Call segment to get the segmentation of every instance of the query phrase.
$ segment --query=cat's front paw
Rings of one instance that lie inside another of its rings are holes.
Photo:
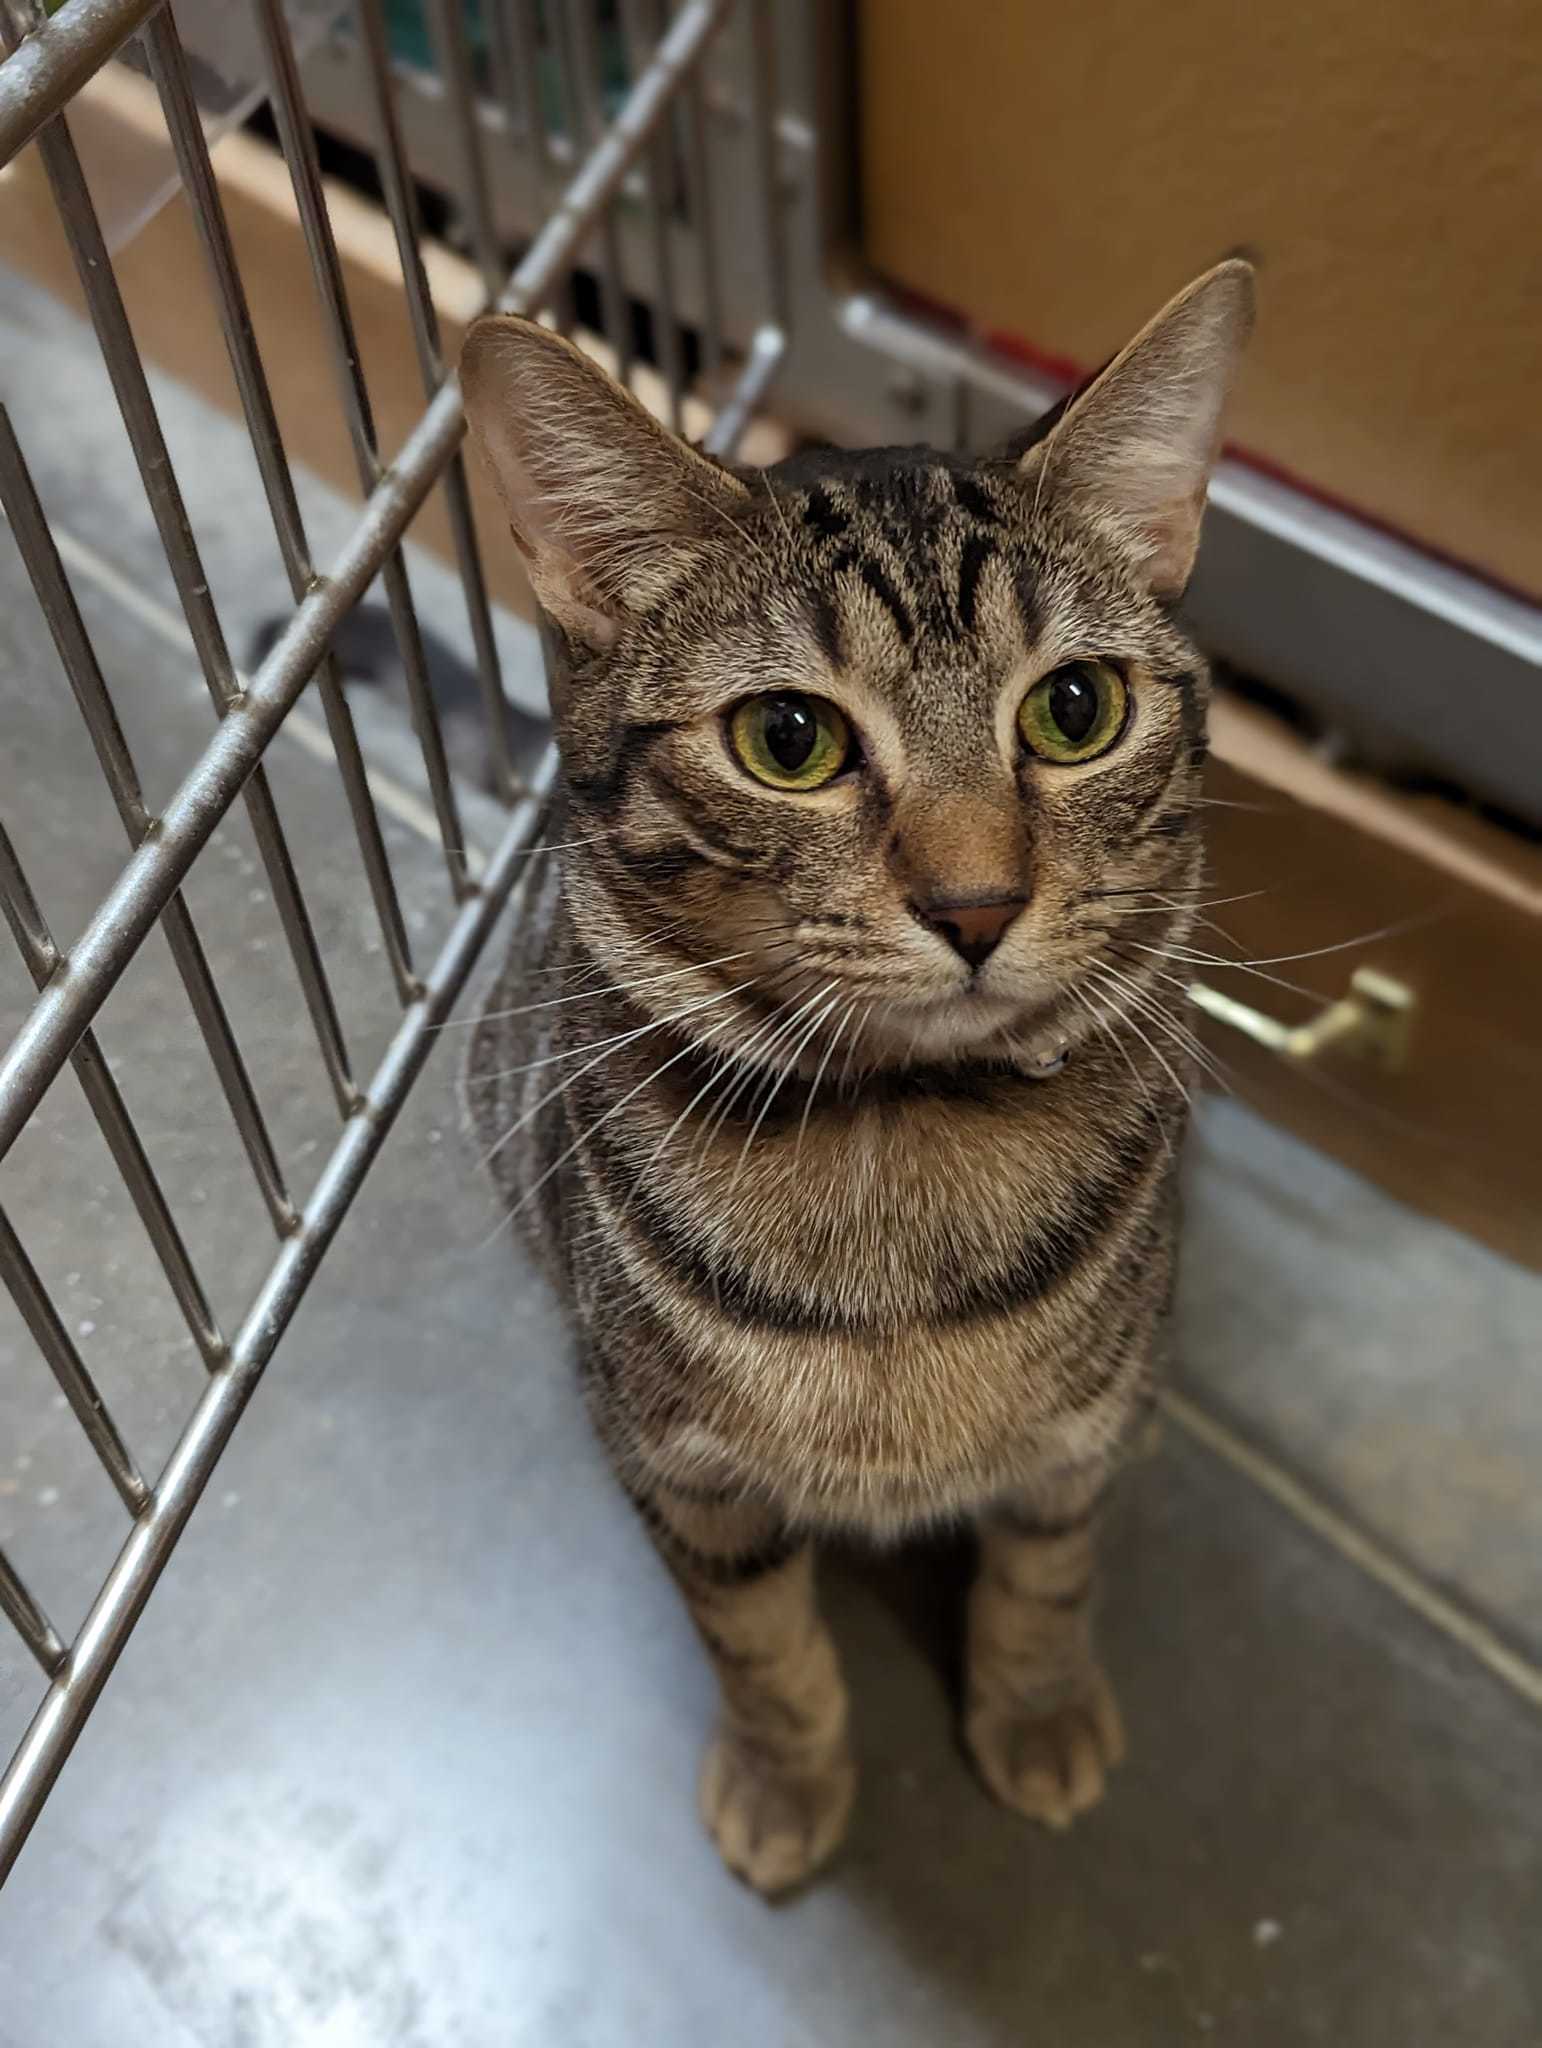
[[[964,1723],[967,1744],[988,1790],[1005,1806],[1059,1831],[1103,1798],[1108,1771],[1125,1757],[1126,1743],[1121,1717],[1111,1686],[1099,1667],[1091,1666],[1068,1695],[1052,1705],[1034,1705],[993,1697],[972,1702]]]
[[[704,1759],[700,1783],[700,1803],[704,1820],[728,1868],[765,1897],[777,1896],[806,1881],[829,1859],[844,1837],[856,1790],[856,1768],[844,1749],[816,1770],[791,1769],[725,1730],[714,1739]]]

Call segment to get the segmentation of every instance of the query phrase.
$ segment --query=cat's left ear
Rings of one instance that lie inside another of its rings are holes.
[[[1254,268],[1242,259],[1229,259],[1203,275],[1176,296],[1075,400],[1049,434],[1023,456],[1019,470],[1033,485],[1036,502],[1052,502],[1107,532],[1160,597],[1179,596],[1192,569],[1211,470],[1219,452],[1224,405],[1253,322]]]
[[[486,457],[541,606],[573,637],[597,649],[614,644],[629,616],[655,601],[686,574],[698,549],[728,537],[748,493],[738,480],[667,432],[634,398],[569,341],[530,319],[492,314],[473,323],[461,355],[460,374],[470,429]]]

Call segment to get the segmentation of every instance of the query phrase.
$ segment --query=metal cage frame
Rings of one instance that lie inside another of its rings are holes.
[[[118,877],[68,951],[59,948],[0,820],[0,905],[38,994],[0,1065],[0,1160],[67,1065],[72,1067],[208,1374],[160,1476],[143,1476],[12,1222],[0,1212],[0,1277],[123,1504],[130,1529],[73,1641],[64,1642],[11,1563],[0,1553],[0,1606],[46,1679],[46,1693],[0,1783],[0,1883],[4,1880],[231,1436],[504,908],[535,844],[553,753],[519,790],[504,745],[504,688],[460,453],[465,424],[458,384],[442,362],[380,0],[355,0],[349,11],[371,103],[376,159],[398,248],[426,402],[419,422],[389,464],[381,459],[319,171],[312,118],[280,0],[250,0],[266,56],[266,81],[330,343],[364,499],[352,536],[320,574],[314,566],[170,0],[73,0],[49,18],[38,0],[0,0],[0,167],[36,142],[219,726],[163,810],[153,817],[14,427],[0,404],[0,498],[132,850]],[[671,13],[625,7],[630,89],[608,122],[596,86],[593,0],[561,0],[562,62],[580,119],[581,148],[547,135],[530,83],[537,19],[529,0],[498,6],[500,76],[523,100],[543,200],[522,258],[505,279],[461,13],[451,0],[430,0],[446,117],[489,304],[528,314],[564,305],[574,265],[594,247],[604,303],[624,372],[630,354],[615,209],[625,186],[648,224],[659,357],[678,421],[684,378],[683,319],[699,328],[703,364],[722,400],[705,445],[730,454],[787,350],[786,290],[773,181],[774,38],[765,0],[681,0]],[[203,248],[211,290],[295,605],[283,632],[250,680],[234,669],[68,122],[69,99],[136,34],[141,38]],[[158,924],[164,933],[276,1236],[273,1264],[234,1335],[223,1333],[92,1027],[98,1011]],[[201,850],[238,800],[248,812],[341,1124],[309,1199],[295,1204],[181,888]],[[401,1012],[390,1046],[369,1079],[355,1076],[322,955],[263,767],[264,752],[315,678]],[[351,710],[329,647],[340,625],[378,573],[386,589],[455,909],[448,935],[431,965],[415,962]],[[469,860],[400,548],[414,515],[436,485],[446,492],[498,787],[510,810],[501,839],[478,873]],[[711,218],[722,163],[707,164],[700,64],[736,15],[745,112],[733,187],[755,214],[754,242],[733,247],[739,304],[746,259],[758,270],[755,318],[726,349],[718,312],[723,241]],[[686,204],[665,185],[674,159],[661,145],[669,121],[679,123]],[[686,315],[673,281],[688,272]]]

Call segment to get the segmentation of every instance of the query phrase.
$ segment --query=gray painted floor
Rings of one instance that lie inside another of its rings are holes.
[[[1421,2043],[1519,2048],[1542,2039],[1542,1724],[1519,1695],[1180,1430],[1131,1473],[1111,1550],[1105,1633],[1134,1736],[1108,1806],[1064,1839],[1033,1834],[988,1804],[956,1751],[949,1697],[965,1559],[955,1547],[831,1561],[828,1600],[853,1678],[864,1787],[850,1846],[823,1885],[771,1911],[724,1879],[695,1821],[691,1787],[711,1694],[685,1620],[586,1435],[552,1306],[502,1240],[456,1135],[449,1055],[432,1066],[253,1406],[0,1903],[0,2045],[175,2048],[436,2048],[445,2042],[559,2048],[1046,2043],[1046,2048]],[[1402,1209],[1229,1104],[1212,1103],[1196,1140],[1181,1331],[1186,1388],[1521,1642],[1540,1641],[1538,1282]],[[123,468],[92,459],[104,415],[73,323],[0,276],[0,360],[51,511],[127,576],[149,610],[87,578],[81,595],[153,793],[174,783],[211,723],[190,663],[154,622],[165,589]],[[153,1470],[196,1392],[200,1372],[68,1077],[0,1173],[0,1188],[145,1464]],[[101,1033],[228,1320],[247,1299],[271,1248],[204,1057],[158,945],[108,1004]],[[0,538],[0,805],[62,939],[75,931],[122,859],[94,768],[5,538]],[[0,1309],[0,1536],[66,1629],[77,1621],[123,1532],[120,1514],[13,1318]],[[302,1190],[335,1126],[245,827],[233,821],[198,866],[191,898],[284,1154]],[[362,1069],[385,1042],[388,994],[331,769],[286,738],[271,765]],[[236,644],[280,599],[252,550],[257,505],[226,425],[174,391],[162,397]],[[387,824],[424,951],[444,924],[438,856],[404,821]],[[0,1752],[24,1727],[38,1686],[0,1646]],[[462,630],[448,579],[415,562],[425,613],[452,643]],[[0,1039],[25,1010],[25,977],[0,947]],[[318,533],[336,539],[347,508],[308,493]],[[371,731],[405,773],[385,717]]]

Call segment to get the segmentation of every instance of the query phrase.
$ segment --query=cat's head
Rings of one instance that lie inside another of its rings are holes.
[[[502,494],[532,582],[561,644],[553,707],[568,800],[567,898],[582,940],[656,1014],[695,1019],[681,1028],[806,1064],[861,1022],[862,1061],[934,1060],[995,1049],[1042,1057],[1122,1007],[1120,984],[1151,985],[1139,943],[1186,933],[1199,866],[1196,796],[1204,745],[1204,668],[1171,614],[1190,572],[1225,399],[1251,321],[1252,271],[1230,260],[1190,285],[1046,428],[996,456],[969,460],[921,449],[806,453],[767,471],[728,471],[682,445],[565,339],[529,321],[491,316],[473,327],[461,365],[469,418]]]

